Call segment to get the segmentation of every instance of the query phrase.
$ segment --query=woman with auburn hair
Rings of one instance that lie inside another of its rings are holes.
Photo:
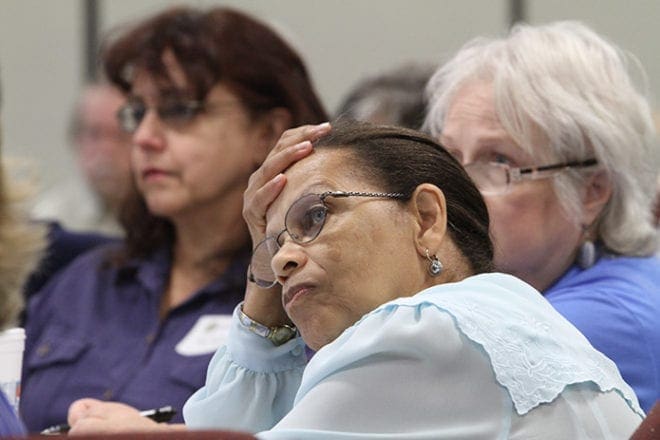
[[[295,125],[321,122],[327,118],[300,56],[268,26],[243,13],[225,8],[200,9],[177,6],[122,29],[104,45],[102,56],[106,77],[126,94],[127,102],[118,112],[121,127],[132,135],[131,162],[135,189],[123,205],[122,222],[126,232],[125,243],[105,246],[82,256],[42,290],[29,305],[27,317],[27,339],[21,412],[31,432],[66,421],[67,409],[74,400],[87,397],[124,402],[144,410],[169,405],[179,410],[174,420],[182,420],[180,411],[186,398],[203,384],[204,374],[214,351],[225,342],[229,316],[243,295],[250,250],[250,235],[242,218],[243,194],[252,172],[257,169],[284,130]]]

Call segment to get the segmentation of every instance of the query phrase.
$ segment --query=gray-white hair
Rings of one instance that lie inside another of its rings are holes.
[[[634,79],[646,84],[645,71],[632,55],[626,54],[582,23],[568,21],[539,26],[516,25],[506,37],[499,39],[476,38],[468,43],[434,74],[427,87],[429,106],[424,128],[435,136],[441,135],[445,117],[454,95],[467,84],[478,81],[493,83],[495,106],[501,124],[518,145],[543,164],[552,161],[584,160],[595,157],[612,184],[613,193],[602,212],[597,231],[598,237],[610,251],[625,255],[650,255],[657,250],[658,234],[652,222],[652,209],[660,157],[651,110],[646,95],[635,86],[633,76],[635,70],[640,76]],[[554,188],[568,216],[577,219],[582,209],[579,190],[587,173],[572,170],[556,176]],[[539,134],[544,141],[538,144]]]

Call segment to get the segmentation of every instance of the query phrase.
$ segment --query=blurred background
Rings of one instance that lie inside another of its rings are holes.
[[[253,14],[277,28],[304,56],[317,88],[329,111],[333,114],[346,91],[362,78],[410,61],[439,63],[471,37],[481,34],[502,35],[516,20],[536,24],[562,19],[582,20],[636,56],[644,66],[648,75],[649,95],[656,111],[660,108],[660,30],[660,1],[653,0],[286,0],[183,1],[142,0],[0,0],[0,76],[2,84],[2,101],[3,155],[16,158],[28,158],[33,161],[40,188],[48,188],[73,173],[75,168],[67,134],[70,115],[82,85],[94,74],[98,44],[109,30],[123,23],[134,21],[174,3],[204,6],[221,4],[238,8]]]

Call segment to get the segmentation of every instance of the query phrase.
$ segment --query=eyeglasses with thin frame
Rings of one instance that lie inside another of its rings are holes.
[[[160,120],[169,126],[180,127],[190,123],[193,119],[201,113],[210,109],[224,105],[229,105],[232,103],[219,103],[211,104],[196,100],[186,99],[172,99],[166,100],[154,107],[147,106],[140,98],[132,98],[119,109],[117,113],[117,117],[122,130],[131,134],[136,131],[150,108],[156,112]]]
[[[476,162],[466,165],[465,169],[477,186],[482,194],[487,195],[501,195],[507,193],[510,189],[512,184],[527,180],[537,180],[551,177],[567,169],[574,168],[582,168],[594,166],[598,164],[597,159],[589,159],[582,161],[573,161],[542,166],[517,168],[512,168],[507,164],[492,162]]]
[[[267,237],[255,247],[251,260],[249,278],[259,286],[265,288],[273,287],[277,282],[277,278],[271,267],[272,260],[283,244],[283,234],[287,232],[292,241],[298,244],[309,243],[318,237],[326,221],[329,209],[325,201],[329,197],[341,198],[354,197],[367,197],[389,199],[406,199],[405,195],[400,193],[357,192],[329,191],[318,194],[306,194],[295,201],[289,208],[285,216],[285,228],[276,235]]]

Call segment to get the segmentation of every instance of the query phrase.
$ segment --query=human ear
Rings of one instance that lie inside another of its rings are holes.
[[[612,185],[605,171],[598,171],[589,176],[586,180],[582,193],[583,217],[582,224],[586,226],[590,226],[600,214],[612,195]]]
[[[260,116],[256,122],[257,137],[258,137],[253,153],[254,162],[257,167],[260,166],[285,130],[291,127],[293,119],[289,110],[281,107],[277,107],[268,111],[265,115]]]
[[[436,185],[425,183],[418,186],[414,191],[409,205],[415,220],[415,238],[417,250],[421,255],[425,255],[428,249],[433,255],[439,250],[446,233],[447,222],[446,207],[446,201],[443,193]]]

